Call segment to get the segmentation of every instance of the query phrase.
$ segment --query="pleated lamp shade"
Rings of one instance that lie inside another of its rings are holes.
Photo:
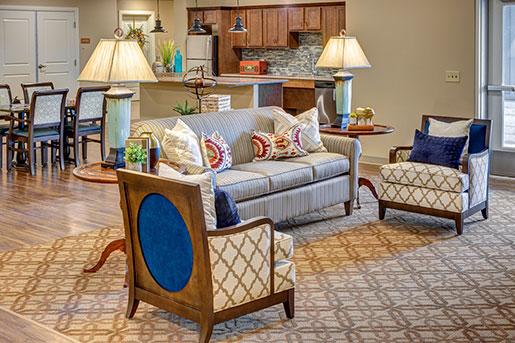
[[[349,69],[370,68],[371,65],[355,37],[347,36],[336,36],[330,38],[316,64],[316,67],[329,68],[335,68],[347,70]]]
[[[138,44],[135,40],[109,39],[101,39],[79,77],[77,81],[85,81],[111,83],[144,82],[158,82],[142,51]]]

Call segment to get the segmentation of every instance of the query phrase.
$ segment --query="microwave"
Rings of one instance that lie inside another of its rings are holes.
[[[259,60],[257,61],[240,61],[240,74],[244,74],[257,75],[266,74],[267,72],[267,62],[263,60]]]

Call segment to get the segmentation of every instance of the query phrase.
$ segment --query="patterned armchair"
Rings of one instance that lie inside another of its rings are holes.
[[[295,266],[290,260],[293,254],[293,242],[290,236],[274,231],[274,223],[268,218],[262,217],[252,219],[233,227],[207,232],[204,219],[200,187],[194,184],[165,179],[156,176],[117,169],[124,218],[129,277],[129,293],[127,317],[131,318],[135,315],[139,302],[143,301],[191,320],[200,324],[200,342],[208,342],[215,324],[283,302],[287,318],[294,318],[294,307]]]
[[[481,210],[484,219],[488,219],[488,185],[490,154],[491,121],[475,119],[470,129],[469,136],[469,146],[467,154],[463,157],[460,169],[456,169],[434,165],[411,162],[407,161],[412,147],[407,146],[399,147],[393,147],[390,152],[390,164],[382,166],[380,171],[381,181],[379,189],[379,218],[384,220],[386,208],[391,208],[452,219],[455,221],[457,234],[461,235],[463,231],[464,219]],[[425,115],[422,119],[422,132],[428,132],[430,117],[445,122],[451,122],[468,119]]]

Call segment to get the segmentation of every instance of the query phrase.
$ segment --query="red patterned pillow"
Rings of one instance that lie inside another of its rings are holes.
[[[219,133],[216,130],[210,137],[202,133],[201,144],[202,152],[205,160],[205,164],[209,166],[216,172],[220,172],[226,169],[229,169],[232,165],[232,153],[230,147]]]
[[[254,161],[269,160],[274,160],[286,158],[304,156],[308,154],[303,148],[301,139],[302,131],[302,125],[295,125],[290,129],[282,133],[275,134],[271,133],[253,132],[252,136],[252,140],[255,156]]]

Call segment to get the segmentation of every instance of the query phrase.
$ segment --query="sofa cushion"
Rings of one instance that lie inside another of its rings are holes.
[[[278,231],[274,231],[274,261],[276,262],[280,260],[286,259],[290,259],[293,255],[294,247],[293,240],[292,236]]]
[[[313,170],[314,181],[317,181],[336,176],[344,174],[349,172],[349,161],[347,157],[340,154],[325,152],[320,152],[318,153],[312,153],[309,155],[297,158],[289,159],[291,162],[310,165]]]
[[[216,183],[219,188],[228,192],[233,197],[235,201],[241,201],[254,198],[263,195],[268,194],[270,190],[268,177],[264,176],[265,175],[250,172],[246,172],[238,170],[228,169],[216,174]]]
[[[383,181],[391,183],[422,187],[432,189],[460,193],[469,189],[469,179],[468,175],[460,172],[459,170],[442,166],[412,162],[400,162],[402,163],[390,164],[382,166],[380,170],[380,174]]]
[[[232,167],[232,169],[237,170],[261,174],[268,177],[269,180],[270,192],[274,192],[303,185],[313,181],[313,175],[312,168],[305,164],[282,161],[270,161],[259,161],[237,165]]]

